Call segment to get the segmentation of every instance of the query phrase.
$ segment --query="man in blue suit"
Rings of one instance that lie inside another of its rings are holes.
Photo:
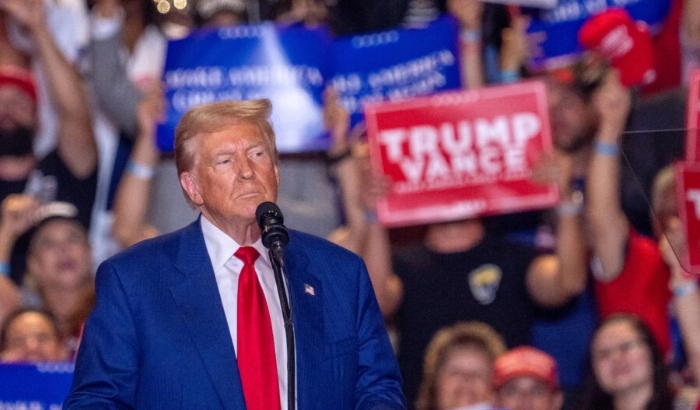
[[[268,119],[272,107],[268,100],[219,102],[195,107],[183,116],[175,135],[175,156],[180,181],[189,203],[202,213],[198,220],[182,230],[141,243],[103,262],[96,277],[97,304],[86,324],[76,364],[74,382],[63,409],[94,408],[183,409],[287,409],[288,388],[284,325],[268,253],[261,243],[261,234],[254,214],[259,203],[276,200],[280,177],[274,133]],[[321,239],[292,230],[284,255],[296,342],[296,408],[300,410],[355,409],[404,409],[399,373],[364,263],[359,257]],[[252,246],[260,255],[253,265],[262,289],[274,341],[274,365],[277,377],[266,378],[266,383],[254,383],[258,387],[273,388],[275,405],[253,406],[238,350],[248,336],[241,333],[239,312],[248,308],[240,304],[239,281],[249,265],[232,256]]]

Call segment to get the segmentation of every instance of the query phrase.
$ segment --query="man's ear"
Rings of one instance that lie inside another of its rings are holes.
[[[277,187],[281,186],[280,185],[280,178],[279,167],[276,163],[274,166],[275,175],[277,184]]]
[[[203,202],[202,198],[199,192],[196,176],[190,172],[185,171],[181,173],[179,177],[181,185],[191,201],[198,206],[202,204]]]

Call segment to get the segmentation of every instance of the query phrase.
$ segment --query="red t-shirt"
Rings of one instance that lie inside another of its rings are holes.
[[[668,287],[670,272],[655,241],[638,233],[634,229],[630,229],[627,253],[621,273],[613,280],[609,282],[595,281],[595,289],[599,313],[602,320],[615,313],[632,313],[641,318],[649,327],[657,341],[664,355],[669,353],[671,345],[668,308],[672,295]]]

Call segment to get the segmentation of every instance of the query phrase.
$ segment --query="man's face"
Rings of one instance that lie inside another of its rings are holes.
[[[20,156],[27,155],[32,153],[32,142],[35,126],[36,128],[36,109],[35,104],[31,96],[18,88],[13,86],[6,85],[0,87],[0,155],[15,156]]]
[[[565,152],[573,153],[592,141],[595,129],[595,114],[586,104],[582,97],[568,86],[563,84],[550,84],[548,88],[548,97],[550,112],[550,122],[554,145],[559,149]]]
[[[516,377],[505,383],[497,392],[498,407],[507,408],[511,410],[559,410],[563,402],[563,397],[561,392],[552,390],[544,383],[539,379],[532,377]]]
[[[44,315],[34,312],[27,312],[17,317],[8,324],[7,333],[6,347],[0,355],[0,361],[5,362],[48,362],[65,360],[65,353],[54,328],[50,321]]]
[[[36,120],[35,115],[35,104],[31,96],[15,86],[8,85],[0,86],[0,129],[7,130],[13,129],[22,126],[22,127],[33,128]]]
[[[75,289],[85,284],[91,276],[91,250],[85,230],[74,221],[59,219],[49,221],[41,226],[32,239],[28,259],[28,271],[40,286],[64,289]]]
[[[279,182],[279,171],[273,156],[273,150],[257,125],[245,122],[233,124],[218,132],[198,134],[191,142],[191,146],[195,153],[195,163],[193,169],[182,173],[180,177],[181,182],[189,197],[209,220],[219,227],[250,223],[255,221],[255,212],[258,205],[266,201],[276,201]]]

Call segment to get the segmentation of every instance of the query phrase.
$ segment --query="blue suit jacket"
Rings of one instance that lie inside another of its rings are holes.
[[[97,304],[86,324],[76,364],[73,386],[63,409],[90,408],[188,409],[246,409],[235,354],[210,260],[208,256],[199,220],[179,231],[141,243],[105,261],[98,269],[96,281]],[[297,406],[298,410],[359,409],[404,409],[400,377],[365,266],[359,257],[322,239],[292,230],[285,255],[292,304],[297,354]],[[305,290],[310,285],[314,294]]]

